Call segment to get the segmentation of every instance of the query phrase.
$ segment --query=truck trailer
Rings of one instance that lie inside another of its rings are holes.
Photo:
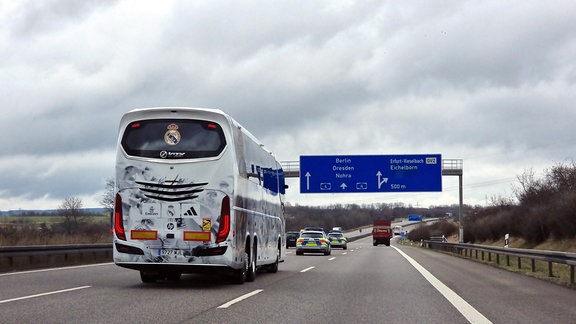
[[[391,225],[391,220],[374,220],[373,225],[372,233],[373,239],[373,246],[377,246],[379,244],[385,244],[386,246],[390,246],[390,240],[392,236]]]

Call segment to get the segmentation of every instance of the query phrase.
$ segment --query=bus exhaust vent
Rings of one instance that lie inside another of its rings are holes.
[[[136,181],[139,187],[139,190],[148,198],[169,202],[173,202],[189,200],[198,197],[198,194],[204,190],[203,186],[207,185],[207,183],[196,183],[184,184],[180,183],[176,184],[172,183],[168,184]]]

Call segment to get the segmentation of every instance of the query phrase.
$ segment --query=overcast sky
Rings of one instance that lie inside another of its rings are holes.
[[[119,121],[123,113],[138,107],[177,106],[219,108],[234,117],[273,151],[280,161],[297,161],[301,155],[357,155],[442,154],[443,159],[464,159],[464,203],[485,205],[494,197],[512,197],[518,175],[531,168],[538,174],[559,163],[570,163],[576,159],[576,1],[333,1],[151,1],[1,0],[0,5],[0,191],[0,210],[57,208],[67,196],[81,197],[85,207],[99,207],[107,178],[114,177],[115,148]],[[421,207],[458,203],[458,177],[443,177],[443,191],[434,193],[374,194],[300,194],[298,179],[289,179],[288,201],[293,204],[318,205],[345,203],[401,202]]]

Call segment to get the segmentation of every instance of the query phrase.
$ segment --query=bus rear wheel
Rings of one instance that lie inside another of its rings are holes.
[[[257,268],[256,267],[256,256],[257,256],[256,252],[256,248],[254,248],[252,254],[251,252],[248,256],[249,264],[246,281],[251,282],[255,281]]]
[[[241,284],[245,283],[247,279],[248,267],[248,260],[249,256],[247,252],[245,252],[243,261],[241,269],[235,270],[234,273],[234,280],[237,284]]]
[[[267,271],[270,273],[274,273],[278,272],[279,267],[280,253],[281,255],[280,244],[277,250],[276,258],[275,262],[270,265],[267,267]]]

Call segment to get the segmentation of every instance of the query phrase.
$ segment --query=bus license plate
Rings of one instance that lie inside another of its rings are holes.
[[[162,249],[161,251],[161,255],[164,256],[180,256],[184,255],[184,251],[183,250],[167,249]]]

